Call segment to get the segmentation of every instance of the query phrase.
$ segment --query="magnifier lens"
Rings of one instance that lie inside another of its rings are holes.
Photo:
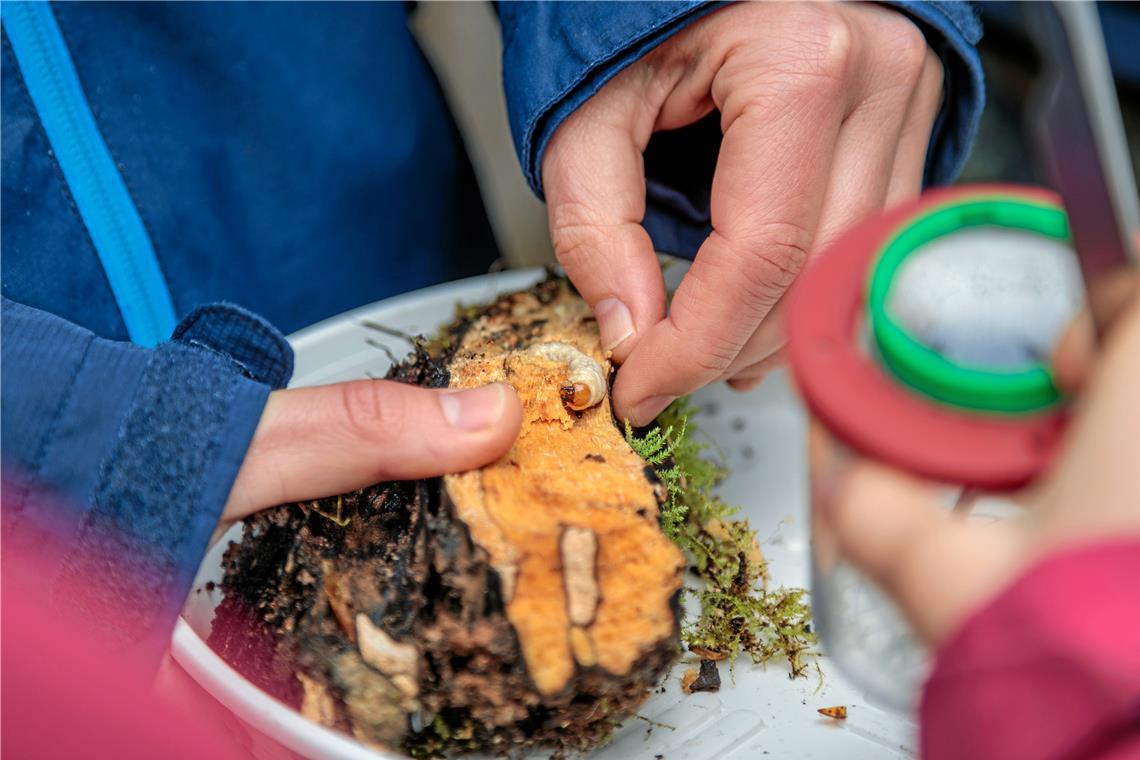
[[[1084,294],[1064,212],[1056,205],[997,195],[932,208],[910,220],[885,244],[871,269],[866,306],[878,360],[906,387],[952,407],[986,413],[1031,414],[1058,404],[1062,396],[1053,383],[1049,357],[1060,334],[1076,313]]]
[[[917,341],[955,364],[1001,371],[1024,370],[1047,363],[1057,340],[1080,306],[1083,296],[1079,265],[1069,244],[1022,230],[994,227],[980,227],[961,230],[927,243],[910,254],[897,270],[886,300],[887,312]]]

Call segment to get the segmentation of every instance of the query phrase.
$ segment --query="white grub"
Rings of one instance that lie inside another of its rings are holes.
[[[419,660],[419,650],[412,644],[401,644],[392,639],[388,634],[374,624],[366,613],[358,613],[355,618],[356,636],[360,653],[364,662],[386,676],[403,692],[407,689],[408,685],[416,683]]]
[[[560,391],[563,402],[570,410],[581,411],[596,405],[605,398],[607,390],[606,373],[598,362],[572,345],[560,342],[547,342],[533,345],[529,349],[529,353],[548,360],[567,364],[567,378]]]
[[[600,592],[596,578],[597,537],[593,531],[584,528],[570,527],[563,531],[560,542],[561,559],[567,599],[568,616],[572,625],[587,626],[593,621],[600,598]]]

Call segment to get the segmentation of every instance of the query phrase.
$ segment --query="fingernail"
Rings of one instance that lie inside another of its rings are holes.
[[[604,349],[610,352],[634,334],[634,326],[629,309],[619,300],[615,298],[608,298],[599,302],[594,308]]]
[[[640,427],[650,424],[666,407],[676,399],[676,396],[663,395],[648,398],[636,405],[631,416],[631,424]]]
[[[445,418],[451,426],[461,430],[471,432],[483,430],[496,424],[503,416],[505,401],[505,390],[502,384],[494,384],[478,388],[441,394],[439,398],[440,407]]]

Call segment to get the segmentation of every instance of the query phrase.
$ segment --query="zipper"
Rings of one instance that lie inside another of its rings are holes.
[[[48,2],[3,2],[0,6],[3,26],[19,64],[20,70],[53,152],[101,262],[131,340],[148,348],[168,339],[177,323],[170,293],[148,233],[95,120],[64,39]]]

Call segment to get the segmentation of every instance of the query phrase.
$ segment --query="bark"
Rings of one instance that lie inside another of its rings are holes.
[[[450,328],[443,342],[451,348],[434,357],[420,346],[415,357],[394,369],[392,377],[429,386],[469,387],[497,380],[514,385],[525,407],[522,432],[507,456],[479,470],[427,481],[387,483],[344,496],[269,510],[247,521],[244,540],[227,550],[223,598],[210,644],[248,677],[320,723],[351,732],[364,742],[428,755],[459,749],[507,752],[540,743],[571,752],[593,748],[638,706],[678,654],[678,596],[684,559],[657,524],[662,489],[615,424],[608,398],[579,412],[570,408],[589,395],[567,379],[590,376],[558,358],[570,345],[609,371],[589,309],[562,281],[550,280],[530,290],[506,296]],[[556,352],[535,347],[563,343]]]

